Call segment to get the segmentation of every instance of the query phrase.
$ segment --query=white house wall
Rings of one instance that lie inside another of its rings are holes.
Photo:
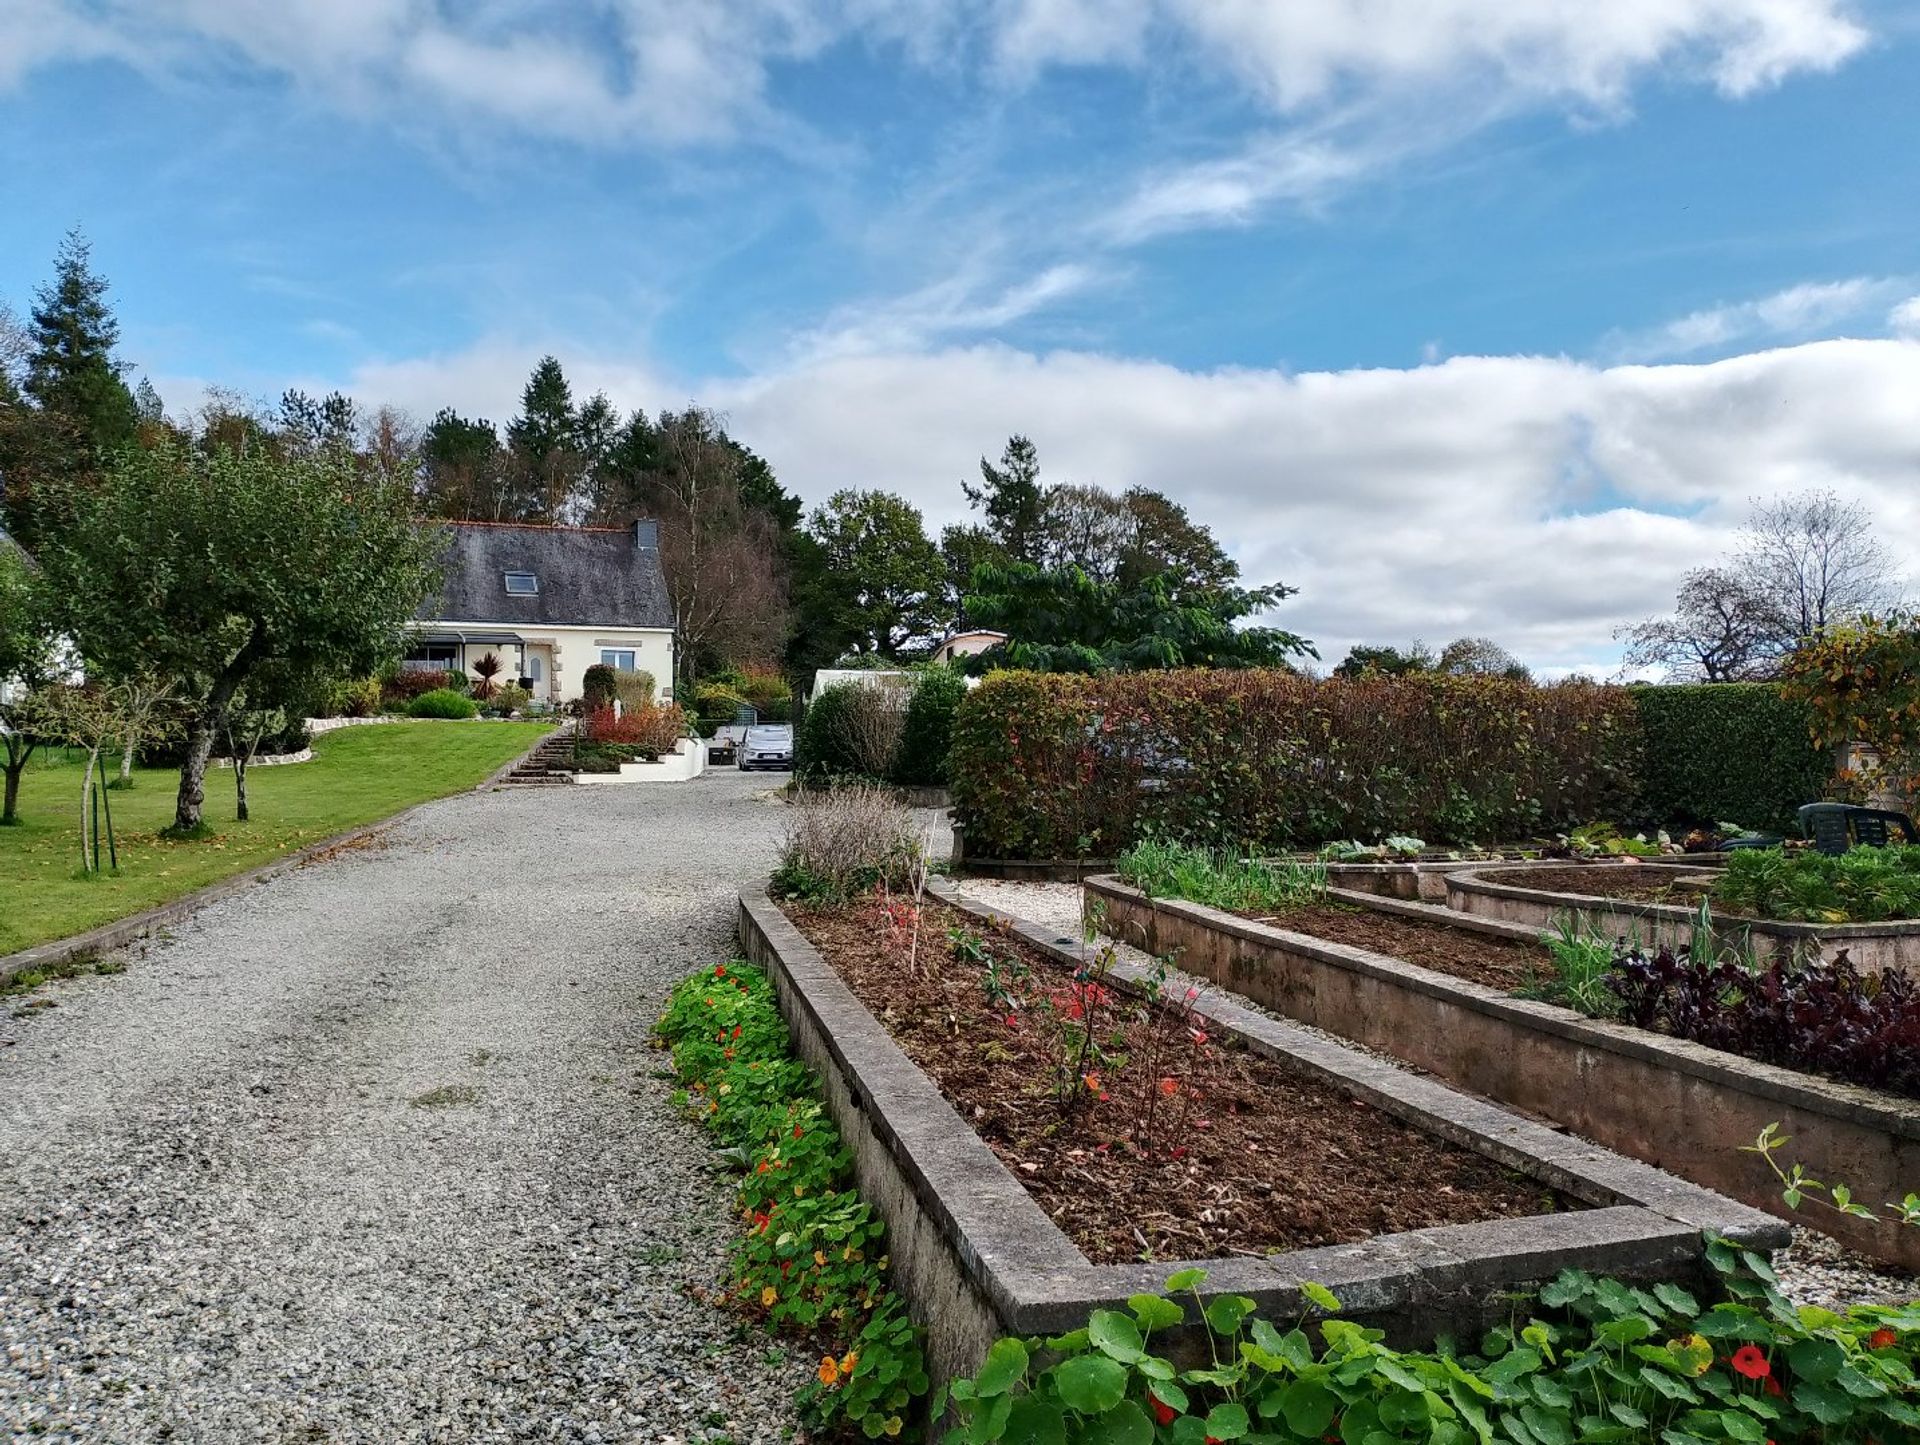
[[[552,662],[551,674],[534,693],[558,704],[579,698],[585,669],[598,662],[603,647],[635,651],[635,668],[653,675],[658,700],[673,701],[673,638],[670,630],[593,627],[530,626],[483,621],[437,620],[415,624],[418,631],[430,634],[514,634],[523,639],[530,652],[538,648],[549,648]],[[463,649],[470,677],[472,662],[488,650],[494,652],[508,667],[502,678],[511,678],[518,650],[510,645],[473,643]]]

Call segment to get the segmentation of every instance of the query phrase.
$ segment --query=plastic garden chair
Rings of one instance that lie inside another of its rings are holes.
[[[1822,802],[1802,806],[1797,812],[1801,830],[1813,843],[1816,851],[1832,856],[1844,854],[1855,846],[1886,846],[1895,831],[1906,844],[1920,844],[1920,832],[1907,814],[1895,810],[1875,809],[1840,803]]]

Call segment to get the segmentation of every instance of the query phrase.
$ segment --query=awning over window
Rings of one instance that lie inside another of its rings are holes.
[[[525,645],[525,639],[519,635],[508,632],[487,631],[463,632],[443,630],[417,632],[412,640],[417,644],[437,644],[495,646],[505,645],[520,646]]]

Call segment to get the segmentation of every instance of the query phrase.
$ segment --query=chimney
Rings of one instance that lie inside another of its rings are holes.
[[[643,552],[657,551],[659,543],[658,522],[650,519],[639,519],[634,524],[635,541],[637,549]]]

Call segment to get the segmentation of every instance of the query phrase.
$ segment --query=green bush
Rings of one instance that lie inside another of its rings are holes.
[[[851,742],[850,719],[860,683],[843,682],[823,690],[809,702],[795,737],[795,776],[819,780],[833,777],[858,775],[861,770],[855,759]]]
[[[656,680],[650,672],[636,669],[632,671],[613,671],[613,695],[625,709],[634,709],[652,705],[655,699]]]
[[[929,667],[917,676],[907,707],[904,726],[893,772],[893,781],[910,786],[945,786],[949,780],[949,759],[955,714],[968,689],[962,675],[946,667]]]
[[[1750,849],[1733,852],[1712,894],[1715,904],[1738,914],[1793,922],[1836,923],[1902,921],[1920,918],[1920,846],[1855,847],[1837,858],[1810,851],[1788,853],[1778,849]]]
[[[472,719],[479,709],[474,701],[464,694],[451,689],[441,688],[424,693],[409,702],[406,710],[410,717],[440,719]]]
[[[1571,1445],[1571,1441],[1685,1445],[1912,1441],[1920,1427],[1920,1391],[1914,1371],[1920,1306],[1795,1310],[1780,1294],[1767,1261],[1729,1241],[1711,1240],[1707,1250],[1727,1299],[1705,1306],[1675,1283],[1641,1286],[1570,1269],[1541,1289],[1530,1319],[1517,1307],[1512,1324],[1432,1350],[1396,1350],[1383,1345],[1384,1333],[1338,1318],[1266,1320],[1245,1295],[1202,1296],[1206,1270],[1183,1269],[1166,1280],[1167,1295],[1135,1294],[1123,1310],[1095,1310],[1084,1327],[1053,1338],[1004,1338],[990,1348],[977,1375],[952,1382],[949,1395],[964,1426],[946,1435],[947,1442],[1048,1441],[1055,1445],[1201,1445],[1205,1442],[1360,1445]],[[1206,1337],[1205,1367],[1181,1369],[1161,1341],[1182,1326]],[[1312,1313],[1338,1314],[1340,1300],[1321,1285],[1301,1286]]]
[[[1770,683],[1642,686],[1631,689],[1645,741],[1641,812],[1647,822],[1658,826],[1733,823],[1758,830],[1785,831],[1794,828],[1797,806],[1826,797],[1834,760],[1810,741],[1813,713],[1805,702],[1789,701]]]
[[[1633,811],[1638,788],[1640,732],[1628,690],[1577,681],[1541,686],[1503,678],[1424,675],[1315,679],[1275,670],[1189,670],[1092,676],[1006,672],[991,675],[961,702],[955,717],[951,765],[956,814],[976,855],[1020,858],[1116,855],[1148,835],[1213,847],[1264,852],[1343,839],[1410,835],[1446,843],[1505,841]]]
[[[583,711],[590,712],[598,708],[611,705],[617,695],[616,671],[612,667],[598,663],[588,666],[582,676],[581,706]]]

